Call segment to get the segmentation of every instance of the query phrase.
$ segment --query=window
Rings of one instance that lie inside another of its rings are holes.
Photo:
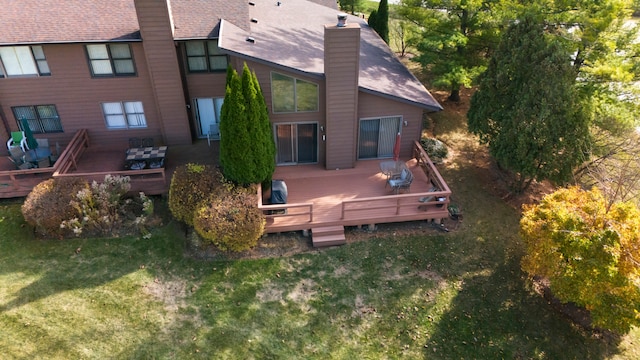
[[[143,128],[147,127],[142,102],[138,101],[132,102],[111,102],[102,104],[103,112],[105,117],[107,128],[114,129],[139,128]]]
[[[132,76],[136,74],[135,68],[132,55],[131,50],[128,44],[119,44],[104,44],[86,45],[87,52],[89,59],[92,75],[96,77],[125,76]]]
[[[276,73],[272,73],[271,77],[272,97],[273,113],[298,112],[309,112],[318,111],[318,85],[313,83]]]
[[[17,46],[15,47],[0,47],[0,77],[25,76],[47,76],[51,75],[50,70],[43,51],[42,46]]]
[[[186,42],[186,51],[188,68],[190,72],[213,72],[226,71],[228,62],[227,61],[227,56],[223,54],[218,46],[218,40],[212,40],[208,41],[192,41]]]
[[[32,132],[35,133],[54,133],[63,131],[59,117],[55,105],[37,105],[33,106],[22,106],[12,107],[12,111],[20,129],[20,130],[24,130],[22,127],[22,119],[26,119]]]

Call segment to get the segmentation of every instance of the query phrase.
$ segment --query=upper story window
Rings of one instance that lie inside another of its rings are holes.
[[[47,76],[51,75],[50,70],[43,51],[42,46],[9,46],[7,47],[0,47],[0,77],[27,76]]]
[[[59,117],[55,105],[36,105],[34,106],[20,106],[12,107],[12,111],[20,129],[23,130],[22,125],[22,119],[26,119],[32,132],[35,133],[54,133],[63,131]]]
[[[138,101],[133,101],[129,102],[113,102],[103,103],[102,106],[107,128],[112,129],[141,128],[146,128],[147,126],[143,108],[142,102]]]
[[[110,44],[98,44],[86,45],[87,52],[93,77],[100,77],[123,76],[134,76],[136,72],[131,50],[129,44],[115,43]]]
[[[271,77],[272,100],[273,112],[276,113],[299,112],[309,112],[318,111],[318,85],[313,83],[280,74],[272,72]]]
[[[207,41],[189,41],[185,42],[188,68],[190,72],[213,72],[226,71],[228,62],[227,57],[220,49],[218,46],[218,40],[211,40]]]

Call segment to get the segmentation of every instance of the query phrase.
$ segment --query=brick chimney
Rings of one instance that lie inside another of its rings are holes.
[[[358,98],[359,62],[360,50],[360,25],[356,23],[347,23],[347,14],[338,14],[338,23],[331,25],[325,25],[324,34],[324,67],[326,83],[326,169],[354,168],[356,159],[358,121],[357,120]]]

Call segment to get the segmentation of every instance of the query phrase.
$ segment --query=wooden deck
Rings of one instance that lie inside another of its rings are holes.
[[[414,159],[407,160],[406,164],[413,174],[414,179],[409,192],[394,195],[392,191],[386,184],[386,177],[379,169],[380,160],[358,161],[354,169],[326,170],[320,165],[277,167],[273,179],[285,180],[288,190],[288,200],[286,205],[260,205],[264,212],[277,214],[268,215],[266,233],[305,230],[330,226],[354,226],[433,219],[440,219],[448,217],[447,207],[451,193],[448,187],[417,142]],[[286,214],[278,214],[278,210],[286,208]],[[441,191],[429,192],[435,185]],[[427,202],[419,202],[424,198],[433,198]],[[444,198],[441,202],[437,201],[437,197]]]
[[[125,149],[106,146],[92,146],[90,139],[85,130],[80,130],[68,144],[64,144],[62,152],[54,165],[50,167],[24,170],[17,170],[7,157],[0,157],[0,198],[26,197],[34,186],[43,181],[53,177],[78,176],[82,177],[89,181],[102,181],[106,174],[130,176],[132,185],[131,192],[136,193],[142,191],[149,195],[168,194],[171,176],[178,165],[190,162],[197,162],[203,164],[217,164],[218,143],[213,141],[209,147],[205,138],[197,140],[191,145],[171,146],[169,150],[165,167],[160,169],[124,170]]]
[[[288,188],[287,204],[269,205],[262,198],[263,191],[259,190],[259,206],[267,216],[266,233],[273,233],[304,230],[316,233],[327,232],[329,238],[336,237],[337,229],[349,226],[374,225],[380,223],[386,223],[447,218],[451,191],[419,144],[415,141],[413,158],[403,160],[414,176],[410,190],[396,195],[386,184],[386,177],[380,170],[380,160],[358,161],[353,169],[327,170],[320,165],[282,166],[276,168],[273,179],[284,180]],[[191,145],[169,147],[165,167],[160,169],[124,170],[125,149],[92,146],[86,130],[80,130],[64,148],[57,162],[52,167],[26,170],[12,170],[13,166],[6,157],[0,160],[0,198],[25,197],[37,183],[52,177],[71,176],[80,176],[90,181],[102,181],[106,174],[131,176],[132,194],[142,191],[150,195],[167,194],[171,177],[177,166],[191,162],[214,165],[218,164],[218,141],[213,141],[209,147],[205,138],[197,140]],[[268,199],[268,189],[264,195]],[[434,186],[439,190],[433,193]],[[428,202],[420,201],[429,198]]]

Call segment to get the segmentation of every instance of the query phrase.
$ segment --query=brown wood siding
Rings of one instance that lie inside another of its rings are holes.
[[[358,106],[358,119],[392,116],[402,116],[403,121],[406,121],[407,126],[402,125],[401,148],[400,157],[407,158],[411,156],[412,152],[413,141],[420,139],[422,128],[422,123],[423,109],[415,106],[367,93],[360,92]]]
[[[16,131],[19,127],[10,107],[17,106],[40,105],[52,104],[56,106],[64,132],[48,134],[37,134],[36,137],[48,138],[55,143],[66,144],[79,129],[87,128],[95,146],[126,146],[128,137],[153,137],[160,142],[161,134],[154,97],[151,89],[142,43],[130,43],[138,76],[124,77],[92,78],[85,49],[83,44],[46,44],[43,48],[52,76],[17,78],[0,78],[0,95],[2,110],[10,127],[10,131]],[[118,102],[121,101],[142,101],[148,126],[143,129],[107,129],[101,105],[104,102]]]
[[[175,44],[173,38],[171,21],[169,15],[168,5],[166,1],[151,0],[135,0],[135,5],[143,41],[144,51],[149,70],[150,77],[162,128],[166,143],[170,145],[185,144],[191,144],[192,138],[186,108],[188,102],[184,98],[182,83]]]
[[[349,24],[345,27],[339,28],[335,26],[325,26],[325,70],[326,84],[327,144],[326,169],[351,168],[355,165],[356,137],[356,124],[358,101],[358,83],[359,61],[360,29],[358,24]]]

